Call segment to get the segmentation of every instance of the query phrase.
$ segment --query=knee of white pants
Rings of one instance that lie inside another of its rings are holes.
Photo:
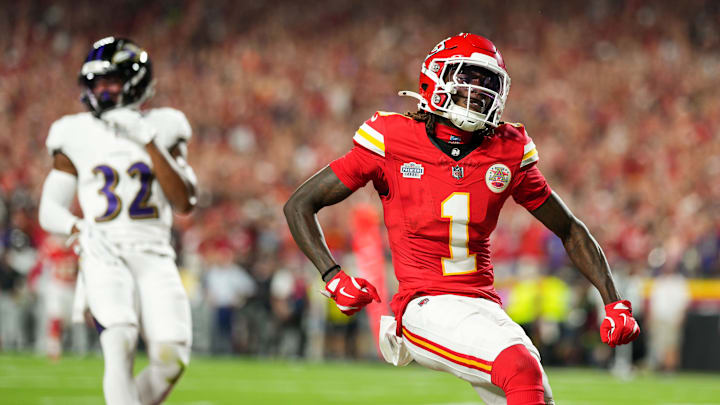
[[[100,341],[106,361],[110,359],[118,357],[125,358],[131,357],[134,353],[137,344],[138,330],[134,325],[116,325],[103,330],[100,336]]]
[[[151,364],[161,370],[170,379],[180,376],[188,365],[190,360],[190,348],[189,344],[170,342],[152,342],[149,346],[149,355]]]

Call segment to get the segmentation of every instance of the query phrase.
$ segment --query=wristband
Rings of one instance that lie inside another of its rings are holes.
[[[326,282],[325,278],[328,274],[337,269],[340,269],[341,267],[341,266],[336,264],[321,274],[321,279],[325,282]]]

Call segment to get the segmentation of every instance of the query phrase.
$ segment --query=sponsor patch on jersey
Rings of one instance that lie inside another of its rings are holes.
[[[418,306],[422,306],[428,303],[429,302],[429,298],[425,298],[419,302],[418,305]]]
[[[400,170],[403,177],[408,178],[413,178],[420,179],[423,174],[424,174],[424,170],[423,166],[414,162],[410,162],[402,165]]]
[[[487,170],[485,178],[487,186],[492,192],[499,193],[503,192],[507,188],[510,183],[511,177],[511,171],[506,165],[499,163],[494,164]]]

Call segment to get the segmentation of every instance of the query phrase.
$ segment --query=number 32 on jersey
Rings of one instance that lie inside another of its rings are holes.
[[[150,197],[152,182],[154,178],[151,168],[146,164],[142,162],[136,162],[127,169],[127,173],[133,178],[139,178],[141,185],[128,210],[130,219],[145,219],[158,217],[158,209],[153,205],[147,203]],[[117,217],[123,206],[121,198],[116,194],[115,189],[119,180],[119,175],[115,169],[107,165],[99,165],[93,169],[93,173],[102,175],[104,180],[103,186],[98,192],[107,198],[108,206],[104,214],[95,218],[95,222],[102,222],[109,221]]]
[[[477,271],[476,258],[476,254],[470,254],[468,243],[469,239],[470,194],[466,192],[454,192],[447,197],[441,204],[441,217],[450,219],[449,226],[449,247],[450,257],[445,257],[441,258],[443,275],[458,275],[471,273]]]

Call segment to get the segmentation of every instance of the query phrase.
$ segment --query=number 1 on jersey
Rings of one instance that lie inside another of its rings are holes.
[[[454,192],[441,203],[441,217],[450,219],[449,228],[449,244],[450,258],[445,257],[441,258],[443,275],[457,275],[470,273],[477,271],[476,260],[476,255],[469,252],[469,231],[468,226],[469,222],[470,208],[469,193],[465,192]]]

